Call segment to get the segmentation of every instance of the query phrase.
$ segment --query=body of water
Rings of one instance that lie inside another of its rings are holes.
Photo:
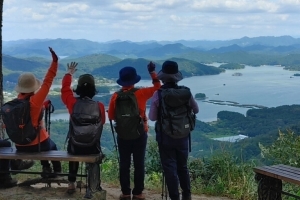
[[[190,88],[193,94],[200,93],[204,93],[207,97],[206,101],[197,100],[200,110],[200,111],[197,115],[197,119],[206,122],[214,121],[217,120],[217,113],[224,110],[238,112],[245,115],[249,108],[237,107],[225,105],[219,105],[207,102],[209,100],[233,101],[242,104],[255,104],[270,107],[276,107],[282,105],[300,104],[300,96],[299,92],[300,86],[300,77],[295,77],[292,75],[298,72],[284,70],[283,67],[275,66],[264,66],[256,67],[246,66],[245,69],[233,70],[225,70],[227,71],[218,75],[201,76],[197,76],[186,78],[179,82],[179,85],[184,85]],[[68,113],[61,113],[57,114],[53,113],[52,119],[68,119]],[[142,80],[135,86],[148,86],[152,85],[152,80]],[[231,76],[235,73],[241,73],[243,76]]]

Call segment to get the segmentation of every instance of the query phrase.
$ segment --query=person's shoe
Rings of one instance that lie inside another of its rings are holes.
[[[72,194],[75,193],[76,189],[75,182],[69,182],[67,192],[68,194]]]
[[[11,160],[11,169],[14,170],[23,170],[31,168],[34,165],[34,161],[32,160]]]
[[[0,177],[0,188],[10,188],[16,186],[17,186],[17,180],[12,178],[10,175],[5,175],[2,177]]]
[[[133,195],[133,196],[132,200],[145,200],[145,195],[142,193],[138,195]]]
[[[127,195],[121,194],[119,198],[119,200],[131,200],[131,195]]]
[[[182,195],[182,200],[191,200],[191,198],[192,200],[191,195],[186,196]]]

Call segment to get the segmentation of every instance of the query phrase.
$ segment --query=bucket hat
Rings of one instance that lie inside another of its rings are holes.
[[[177,82],[183,79],[182,73],[178,70],[178,64],[176,62],[172,61],[165,61],[162,66],[162,70],[159,71],[157,77],[164,82]]]
[[[135,68],[128,66],[127,66],[123,68],[119,71],[119,79],[117,81],[118,84],[122,86],[129,86],[133,85],[137,83],[141,80],[141,78],[137,73]]]
[[[95,81],[93,76],[90,74],[84,74],[80,76],[79,75],[78,82],[78,86],[83,86],[87,83],[91,85],[95,85]]]
[[[17,86],[15,87],[15,91],[19,93],[29,93],[37,91],[39,89],[41,85],[41,81],[36,78],[34,74],[30,73],[24,73],[19,76]]]

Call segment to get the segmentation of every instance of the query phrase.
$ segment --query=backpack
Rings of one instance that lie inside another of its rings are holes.
[[[29,97],[25,99],[17,99],[17,98],[7,102],[1,107],[1,113],[3,121],[5,125],[7,134],[10,140],[16,144],[23,145],[29,144],[31,142],[36,138],[39,133],[40,129],[40,126],[36,127],[34,127],[31,120],[30,111],[30,97]],[[42,111],[40,115],[39,122],[43,117],[43,112]]]
[[[158,115],[158,119],[155,125],[156,131],[161,132],[175,139],[183,138],[188,136],[195,126],[195,115],[192,111],[192,109],[189,102],[192,95],[189,88],[184,86],[178,86],[175,88],[170,88],[162,89],[162,88],[158,90],[159,100],[159,110],[160,114]]]
[[[87,97],[84,98],[78,98],[74,105],[72,113],[70,116],[70,123],[69,132],[68,136],[70,141],[74,146],[85,147],[89,147],[93,145],[100,140],[101,134],[102,136],[103,125],[101,122],[101,115],[104,113],[100,113],[99,103]]]
[[[135,88],[134,88],[127,91],[125,91],[121,90],[117,92],[117,95],[115,107],[115,130],[119,137],[126,140],[130,140],[139,138],[141,135],[145,133],[144,127],[144,123],[140,115],[137,101],[136,97],[134,93],[139,89]]]

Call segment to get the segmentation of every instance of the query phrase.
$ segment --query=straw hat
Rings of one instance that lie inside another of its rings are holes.
[[[24,73],[19,76],[17,86],[15,87],[15,91],[19,93],[29,93],[37,91],[39,89],[41,85],[41,81],[36,78],[34,74],[30,73]]]

